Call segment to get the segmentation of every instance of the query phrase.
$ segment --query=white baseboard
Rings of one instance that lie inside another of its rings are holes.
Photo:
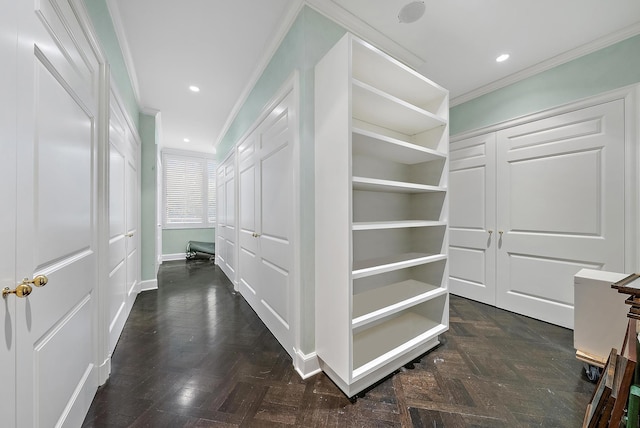
[[[162,261],[165,262],[171,262],[175,260],[186,260],[187,258],[187,253],[177,253],[173,254],[163,254],[162,257]]]
[[[320,372],[321,371],[319,361],[316,353],[305,354],[298,350],[294,349],[294,367],[302,379],[306,379]]]
[[[99,365],[98,370],[98,383],[99,385],[103,385],[108,379],[110,375],[111,369],[111,357],[110,355]]]
[[[158,289],[158,283],[157,279],[151,279],[153,280],[149,280],[141,281],[139,284],[139,290],[140,292],[145,291],[154,290]]]
[[[181,253],[167,254],[163,254],[162,256],[162,260],[164,261],[168,261],[185,260],[186,258],[186,254],[187,253],[183,252]]]

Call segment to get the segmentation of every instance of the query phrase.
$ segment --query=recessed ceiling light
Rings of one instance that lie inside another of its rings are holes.
[[[500,55],[496,58],[496,62],[503,62],[507,60],[510,56],[510,55],[505,53]]]
[[[189,143],[190,141],[190,139],[189,138],[185,138],[182,140],[186,143]]]
[[[189,89],[193,92],[199,92],[200,90],[200,88],[196,86],[192,85],[188,87],[190,88]]]
[[[424,15],[426,7],[424,1],[414,1],[409,3],[402,7],[398,15],[399,23],[412,23],[418,20]]]

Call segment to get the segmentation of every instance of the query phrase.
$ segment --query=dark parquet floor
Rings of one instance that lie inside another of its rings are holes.
[[[84,422],[84,427],[387,427],[579,427],[594,387],[582,373],[582,364],[575,360],[571,331],[451,295],[450,330],[441,337],[442,344],[415,363],[413,368],[406,367],[368,391],[352,404],[323,373],[303,381],[293,369],[291,359],[240,296],[233,293],[230,283],[209,260],[164,263],[159,274],[159,290],[142,292],[137,298],[112,359],[112,373],[106,384],[100,387]]]

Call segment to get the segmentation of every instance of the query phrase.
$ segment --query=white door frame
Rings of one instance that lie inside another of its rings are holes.
[[[625,232],[625,272],[636,272],[640,267],[640,227],[639,223],[640,203],[640,186],[638,182],[640,167],[640,84],[635,84],[562,105],[486,127],[458,134],[450,138],[450,142],[455,142],[546,118],[616,100],[624,100],[625,118],[625,202],[624,224]]]
[[[80,5],[81,12],[78,16],[80,26],[87,36],[100,64],[100,77],[99,100],[97,166],[98,170],[97,198],[98,250],[98,278],[96,314],[97,319],[95,335],[97,345],[95,363],[98,370],[98,384],[102,385],[107,381],[111,372],[111,357],[109,327],[109,303],[108,299],[109,273],[109,239],[110,235],[109,210],[109,166],[110,149],[109,136],[111,96],[115,98],[118,107],[122,113],[129,131],[137,144],[137,166],[138,174],[137,201],[141,202],[141,140],[133,120],[126,108],[121,95],[110,72],[110,68],[83,1],[79,0],[69,0]],[[136,289],[133,294],[139,293],[141,281],[141,234],[137,233],[138,247]],[[139,204],[137,218],[139,229],[141,226],[141,208]],[[135,299],[134,295],[129,305],[129,309]]]

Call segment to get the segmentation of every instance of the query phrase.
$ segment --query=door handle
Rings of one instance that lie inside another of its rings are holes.
[[[493,230],[488,230],[488,234],[491,236],[493,232]]]
[[[252,236],[255,238],[257,238],[261,236],[260,234],[256,233],[252,233]]]
[[[24,278],[20,284],[16,288],[12,290],[8,287],[6,287],[2,290],[2,294],[3,298],[10,294],[15,294],[18,298],[23,298],[31,294],[32,290],[31,284],[37,287],[42,287],[47,284],[48,278],[44,275],[38,275],[31,280]]]
[[[131,233],[127,233],[123,236],[128,237],[132,237],[134,236],[134,232],[129,232]]]
[[[500,235],[501,238],[504,232],[501,230],[498,232]]]

